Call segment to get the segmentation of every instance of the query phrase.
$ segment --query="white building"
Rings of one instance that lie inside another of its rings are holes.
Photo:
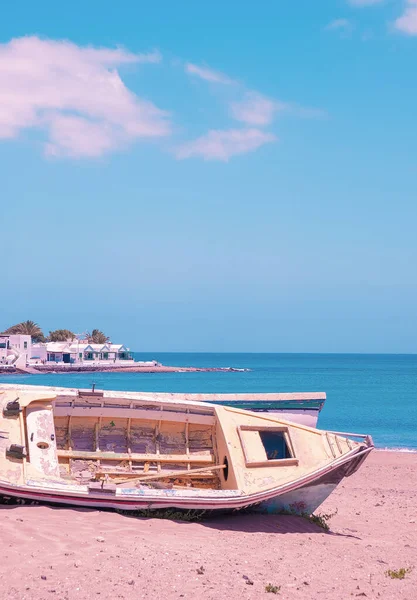
[[[9,334],[0,334],[0,365],[7,366],[22,367],[26,367],[32,354],[31,348],[32,348],[31,335]]]
[[[33,344],[32,349],[32,357],[31,364],[69,364],[80,365],[84,364],[92,365],[96,364],[101,365],[109,365],[117,363],[124,365],[135,362],[128,348],[124,345],[108,343],[102,344],[89,343],[85,341],[74,340],[66,342],[52,342]]]

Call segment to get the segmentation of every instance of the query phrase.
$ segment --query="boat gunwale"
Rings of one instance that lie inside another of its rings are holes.
[[[291,401],[300,404],[309,401],[319,402],[319,411],[322,408],[327,397],[325,392],[304,392],[272,393],[259,392],[243,393],[217,393],[155,392],[129,391],[96,389],[95,391],[85,389],[54,386],[41,386],[34,384],[7,384],[1,383],[0,391],[13,389],[25,391],[44,391],[61,396],[73,396],[83,398],[81,391],[86,393],[85,398],[94,398],[94,392],[101,399],[115,398],[137,400],[142,400],[148,402],[167,402],[177,404],[192,404],[210,406],[222,405],[222,402],[273,402],[278,404]]]

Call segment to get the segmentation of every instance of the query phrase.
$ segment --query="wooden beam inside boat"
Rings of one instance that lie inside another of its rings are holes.
[[[215,415],[187,413],[180,413],[162,410],[133,409],[128,407],[124,408],[115,408],[111,406],[95,407],[90,406],[82,407],[62,406],[56,405],[54,408],[54,416],[59,417],[67,416],[78,417],[105,417],[110,416],[113,418],[128,418],[142,420],[170,421],[206,425],[215,425]]]
[[[192,469],[188,471],[184,470],[168,471],[163,471],[159,473],[155,474],[143,474],[139,475],[135,474],[135,476],[130,478],[117,481],[117,484],[120,484],[128,482],[130,483],[143,481],[144,482],[152,480],[156,480],[164,478],[186,478],[195,476],[203,474],[206,474],[211,471],[216,471],[225,469],[225,464],[221,465],[217,465],[202,468]]]
[[[214,462],[214,456],[212,455],[162,454],[114,453],[116,452],[94,452],[71,450],[57,450],[58,458],[80,459],[89,460],[105,460],[114,461],[127,460],[145,462],[187,463],[201,463],[205,464]]]

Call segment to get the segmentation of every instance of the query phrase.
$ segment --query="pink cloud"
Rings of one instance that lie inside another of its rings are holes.
[[[41,40],[37,37],[17,38],[0,46],[0,138],[16,138],[22,130],[35,127],[46,132],[47,141],[45,149],[48,155],[97,156],[121,147],[137,139],[169,135],[170,127],[167,114],[152,103],[139,98],[126,87],[115,68],[124,64],[155,63],[161,60],[160,53],[136,54],[120,49],[108,49],[84,48],[66,41]]]
[[[228,130],[212,130],[195,140],[188,142],[177,148],[176,153],[177,158],[182,159],[198,156],[206,160],[218,160],[226,162],[233,156],[253,151],[265,144],[275,141],[276,137],[272,134],[253,128],[254,129]]]
[[[111,150],[114,146],[116,141],[114,132],[111,127],[107,124],[93,122],[81,117],[58,114],[51,118],[50,123],[49,136],[50,142],[46,144],[45,151],[47,155],[56,156],[64,155],[71,156],[97,157]]]
[[[250,125],[262,126],[270,124],[273,120],[276,111],[284,109],[286,105],[270,99],[257,92],[250,91],[245,93],[244,99],[239,102],[235,102],[231,104],[231,113],[234,118]]]
[[[400,31],[409,35],[417,35],[417,0],[408,0],[408,6],[405,10],[402,16],[398,18],[395,22],[395,27]]]
[[[211,69],[207,67],[201,67],[191,63],[187,63],[185,66],[185,71],[189,74],[197,76],[204,80],[211,82],[225,84],[230,84],[235,83],[231,79],[222,73]]]
[[[256,92],[247,92],[242,101],[231,104],[231,113],[234,118],[243,122],[249,125],[262,126],[269,125],[273,120],[277,112],[280,112],[302,118],[321,118],[327,115],[321,110],[307,107],[303,107],[292,103],[277,101],[266,97]]]

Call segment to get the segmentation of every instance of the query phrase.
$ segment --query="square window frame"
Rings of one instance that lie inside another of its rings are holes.
[[[241,445],[245,461],[245,465],[250,468],[261,467],[288,466],[299,466],[299,460],[296,456],[294,448],[289,431],[288,426],[270,426],[242,425],[237,427],[237,430]],[[291,456],[291,458],[263,460],[257,461],[250,460],[244,438],[243,431],[253,431],[282,432],[288,449]]]

